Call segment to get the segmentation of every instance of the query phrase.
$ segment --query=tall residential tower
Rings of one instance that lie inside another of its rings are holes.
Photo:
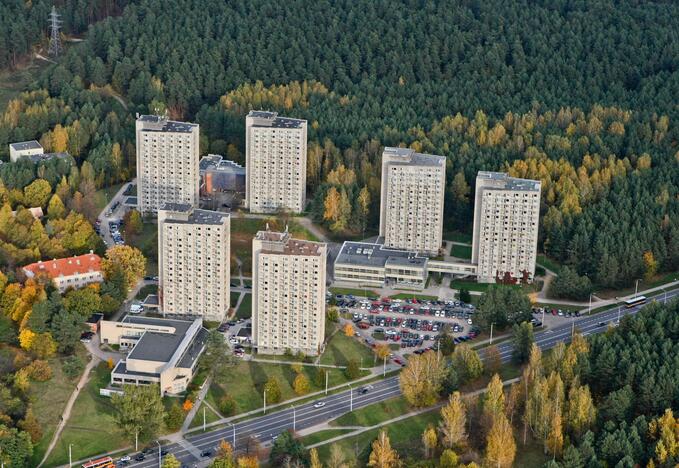
[[[136,119],[136,154],[138,197],[138,208],[143,213],[156,213],[167,203],[187,204],[193,207],[198,207],[200,178],[199,171],[199,128],[198,124],[171,121],[162,116],[142,115]]]
[[[267,230],[258,232],[253,241],[253,258],[252,262],[253,276],[253,325],[252,334],[253,344],[261,354],[283,354],[288,349],[294,353],[301,352],[308,355],[316,355],[320,353],[324,340],[325,322],[326,268],[327,245],[323,243],[291,239],[288,232],[272,232]]]
[[[442,243],[444,195],[445,191],[445,157],[416,153],[413,149],[385,147],[382,158],[382,171],[380,225],[379,235],[384,238],[384,247],[405,250],[432,255],[437,255]]]
[[[500,280],[532,281],[535,271],[537,247],[541,182],[537,181],[510,177],[504,173],[482,171],[477,174],[475,195],[472,263],[478,263],[477,277],[479,282],[493,282]]]
[[[306,199],[307,120],[279,117],[276,112],[251,111],[246,118],[246,205],[253,213],[270,213],[283,210],[298,214],[304,210]]]
[[[230,219],[229,214],[218,212],[194,209],[189,205],[167,204],[158,213],[159,281],[160,308],[163,314],[200,316],[209,321],[222,321],[229,309],[230,295]]]

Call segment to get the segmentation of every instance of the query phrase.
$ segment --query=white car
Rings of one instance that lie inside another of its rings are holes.
[[[125,455],[118,460],[121,462],[129,462],[131,461],[131,457],[129,455]]]
[[[315,408],[321,408],[325,406],[326,404],[325,402],[321,401],[317,402],[312,406]]]
[[[468,320],[467,318],[467,322],[469,325],[473,325],[471,324],[473,323],[471,318],[469,318]]]
[[[230,343],[232,344],[236,344],[238,343],[238,339],[234,337],[231,337],[229,340]]]

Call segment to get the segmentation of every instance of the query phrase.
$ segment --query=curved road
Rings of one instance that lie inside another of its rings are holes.
[[[237,423],[232,425],[208,431],[204,433],[199,430],[188,433],[180,443],[174,443],[164,447],[168,452],[173,453],[184,466],[206,466],[208,459],[200,456],[201,451],[211,449],[214,453],[220,441],[225,440],[231,443],[239,451],[244,451],[248,437],[254,436],[262,444],[270,444],[273,437],[288,429],[300,430],[324,423],[349,412],[351,408],[358,409],[400,395],[398,377],[391,377],[372,384],[373,388],[364,395],[359,394],[357,387],[349,390],[316,400],[326,402],[322,408],[314,408],[312,402],[274,412]],[[622,316],[636,314],[644,305],[628,309],[616,308],[590,316],[585,315],[573,320],[576,330],[585,336],[605,331],[609,324],[613,324]],[[566,324],[555,328],[535,333],[535,341],[542,350],[547,350],[561,341],[568,342],[573,331],[573,324]],[[145,460],[141,462],[132,461],[130,466],[148,468],[158,466],[159,462],[157,448],[147,455]],[[503,361],[511,360],[512,350],[512,342],[504,342],[497,346]],[[679,296],[679,290],[667,291],[666,300]],[[655,298],[660,301],[664,300],[662,293]]]

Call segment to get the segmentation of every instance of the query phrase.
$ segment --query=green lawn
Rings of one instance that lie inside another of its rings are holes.
[[[103,210],[106,205],[111,201],[113,197],[120,189],[125,183],[120,183],[96,191],[95,196],[95,204],[99,211]]]
[[[282,401],[297,397],[292,386],[296,375],[291,366],[286,364],[278,364],[249,361],[241,361],[233,368],[224,381],[218,383],[213,381],[207,395],[207,400],[214,408],[218,408],[218,403],[221,397],[226,393],[230,394],[235,400],[237,405],[237,415],[256,409],[263,407],[263,387],[270,377],[276,377],[281,389]],[[326,369],[329,373],[328,382],[330,387],[343,384],[348,381],[342,369]],[[317,373],[317,368],[313,366],[303,366],[303,371],[309,379],[311,384],[311,393],[325,389],[324,385],[316,386],[313,380]]]
[[[409,406],[404,397],[397,397],[362,408],[351,413],[348,413],[330,422],[330,425],[339,427],[344,426],[371,426],[397,417],[412,411],[412,408]]]
[[[68,422],[46,464],[48,466],[54,466],[68,463],[68,446],[72,443],[73,459],[76,460],[121,448],[130,444],[118,429],[113,417],[113,409],[109,397],[99,396],[99,389],[109,384],[110,372],[105,363],[101,363],[92,372],[90,379],[76,401]]]
[[[405,293],[400,293],[389,297],[392,299],[412,299],[414,298],[420,300],[434,300],[432,301],[438,300],[438,296],[424,295]]]
[[[191,428],[200,427],[203,425],[204,419],[206,424],[214,422],[222,418],[209,407],[203,403],[198,410],[196,414],[189,427]]]
[[[135,299],[144,301],[143,300],[149,295],[157,294],[158,292],[158,285],[154,284],[147,284],[140,289],[135,298]]]
[[[648,289],[660,286],[666,283],[669,283],[679,279],[679,272],[671,272],[658,275],[650,281],[643,280],[639,281],[638,291],[642,291]],[[635,290],[635,286],[633,285],[627,288],[616,290],[602,290],[596,292],[597,297],[605,299],[611,299],[617,297],[621,297],[634,294]]]
[[[561,265],[556,262],[548,257],[544,254],[539,254],[536,259],[536,263],[548,269],[557,274],[561,269]]]
[[[304,446],[309,446],[320,442],[325,441],[343,434],[354,431],[351,429],[327,429],[310,434],[301,438],[300,439]]]
[[[136,247],[141,250],[147,260],[146,275],[154,276],[158,274],[158,239],[157,224],[150,222],[145,222],[143,225],[143,230],[139,235],[133,236],[125,241],[130,245]]]
[[[244,295],[244,296],[238,309],[236,313],[236,317],[246,319],[252,317],[252,294],[248,293]]]
[[[354,359],[366,367],[371,367],[374,362],[374,354],[368,346],[358,341],[357,337],[348,337],[341,329],[331,337],[321,358],[320,362],[323,364],[346,366],[350,360]]]
[[[414,416],[378,429],[367,431],[355,436],[342,439],[334,444],[342,449],[346,459],[357,460],[360,467],[365,464],[371,450],[371,445],[380,430],[385,429],[390,439],[392,447],[396,449],[403,458],[407,456],[418,458],[422,452],[421,433],[430,424],[436,425],[439,419],[439,411],[435,410],[420,415]],[[321,460],[328,459],[330,451],[331,444],[326,444],[318,447],[319,456]]]
[[[462,246],[457,244],[453,244],[451,248],[450,256],[451,256],[463,259],[471,259],[472,255],[472,251],[471,246]]]
[[[485,292],[489,287],[495,285],[495,283],[478,283],[474,281],[457,280],[451,280],[450,287],[453,289],[466,289],[469,291]],[[542,281],[537,281],[532,284],[522,285],[521,284],[507,285],[503,286],[518,289],[523,289],[526,293],[530,293],[538,291],[542,288]]]
[[[265,219],[245,218],[236,215],[231,218],[231,250],[232,256],[238,257],[242,262],[243,274],[248,275],[251,273],[252,250],[252,240],[258,231],[265,230],[268,223],[270,230],[285,230],[285,221],[274,216]],[[292,218],[288,219],[288,229],[293,238],[315,241],[319,240],[314,235]]]
[[[443,235],[443,239],[446,240],[457,242],[467,243],[472,244],[472,233],[465,233],[458,231],[444,231]]]
[[[368,296],[379,297],[379,294],[369,289],[345,288],[336,287],[332,287],[328,290],[335,295],[339,294],[342,295],[351,295],[364,297]]]
[[[31,382],[29,396],[33,410],[43,431],[43,438],[34,446],[34,452],[31,462],[31,466],[37,466],[42,459],[56,428],[63,410],[74,389],[79,376],[72,380],[67,378],[62,371],[63,357],[49,359],[49,363],[52,370],[52,378],[45,382]],[[77,354],[83,361],[84,366],[88,358],[84,348],[78,346]]]

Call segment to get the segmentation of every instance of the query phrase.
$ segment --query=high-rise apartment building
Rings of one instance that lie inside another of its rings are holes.
[[[380,226],[380,236],[384,237],[384,246],[388,248],[400,249],[433,255],[437,255],[442,243],[444,195],[445,191],[445,157],[416,153],[413,149],[385,147],[382,158],[382,172]]]
[[[198,208],[200,179],[199,170],[199,124],[172,121],[162,116],[142,115],[136,119],[136,151],[138,206],[142,213],[156,213],[167,203],[187,204]]]
[[[246,205],[253,213],[270,213],[282,210],[300,214],[304,209],[306,200],[307,120],[279,117],[276,112],[251,111],[246,118]]]
[[[252,263],[253,275],[253,321],[252,336],[253,344],[261,354],[283,354],[287,349],[295,353],[300,351],[308,355],[316,355],[320,353],[324,340],[325,322],[326,268],[327,245],[322,243],[291,239],[288,232],[272,232],[267,230],[258,232],[253,241],[253,259]]]
[[[537,181],[510,177],[504,173],[480,171],[477,175],[475,196],[472,263],[478,263],[477,274],[478,282],[494,282],[498,279],[503,280],[532,281],[535,270],[537,247],[541,182]]]
[[[159,281],[160,310],[165,314],[199,316],[210,321],[222,321],[229,308],[230,296],[230,214],[196,209],[187,204],[166,204],[158,213]]]

